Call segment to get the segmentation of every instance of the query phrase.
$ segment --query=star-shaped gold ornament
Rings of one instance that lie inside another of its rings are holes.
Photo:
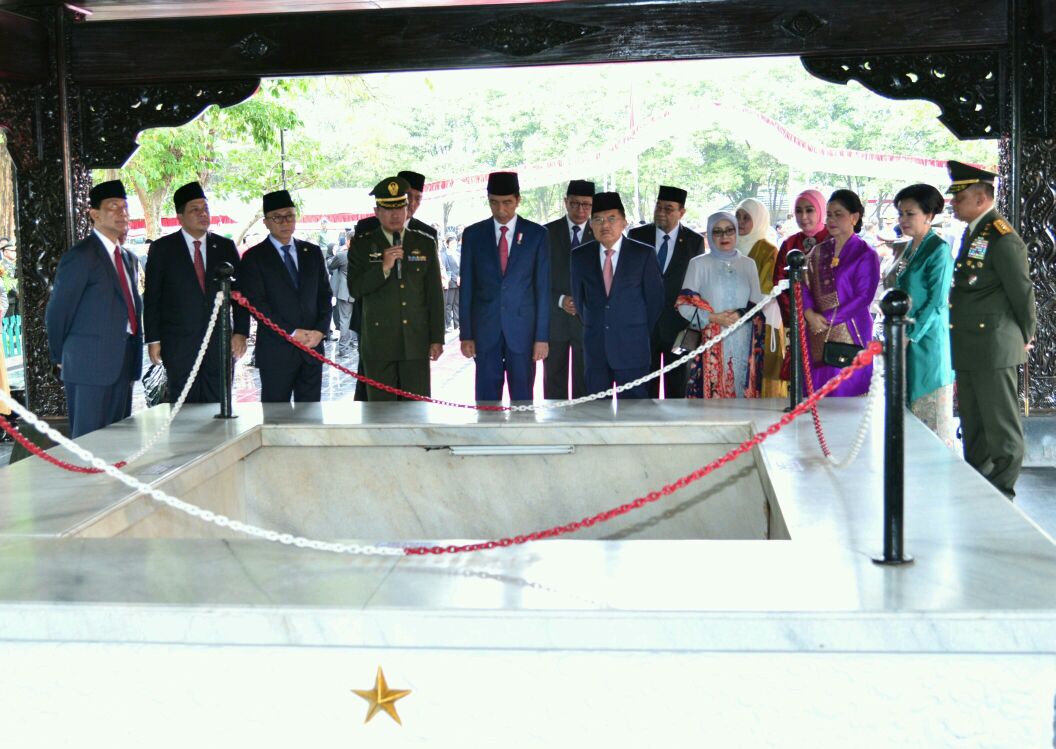
[[[357,695],[367,700],[370,704],[366,718],[364,722],[368,722],[382,709],[388,714],[402,727],[402,723],[395,706],[396,701],[410,694],[412,690],[393,690],[388,687],[381,667],[379,666],[377,672],[375,684],[371,690],[351,690]]]

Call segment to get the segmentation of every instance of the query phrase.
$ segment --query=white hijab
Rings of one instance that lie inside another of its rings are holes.
[[[737,242],[737,248],[742,254],[747,255],[759,240],[766,238],[770,222],[770,216],[769,211],[764,204],[753,198],[746,198],[738,205],[737,210],[743,210],[751,216],[753,223],[753,229],[746,235],[738,235]]]

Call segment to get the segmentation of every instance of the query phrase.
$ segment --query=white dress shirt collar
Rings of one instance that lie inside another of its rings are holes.
[[[572,235],[572,227],[578,225],[579,229],[578,235],[580,243],[584,243],[584,240],[586,228],[588,222],[584,222],[583,224],[577,224],[570,219],[566,213],[566,218],[567,230],[571,241]]]
[[[613,251],[612,256],[613,271],[615,271],[623,241],[623,236],[622,233],[615,243],[612,248]],[[599,256],[602,270],[604,267],[606,256],[606,249],[603,244],[599,240]]]
[[[508,246],[511,250],[515,243],[516,225],[518,218],[516,214],[512,220],[505,225],[508,229],[506,234]],[[503,225],[493,218],[493,224],[496,244],[497,246],[501,236],[501,232],[500,230]]]
[[[201,244],[202,256],[204,261],[206,257],[208,232],[204,233],[201,238],[197,239],[190,235],[186,230],[181,228],[181,233],[187,246],[193,262],[194,254],[194,242],[198,240]]]

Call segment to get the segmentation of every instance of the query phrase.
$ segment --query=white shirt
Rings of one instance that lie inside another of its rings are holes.
[[[130,292],[133,287],[133,280],[127,269],[124,265],[117,262],[114,256],[114,251],[117,245],[104,235],[97,230],[93,229],[94,234],[103,244],[106,250],[107,254],[117,273],[124,275],[127,281]],[[126,324],[126,331],[131,335],[132,331],[130,322]]]
[[[981,221],[992,209],[992,206],[982,213],[970,222],[968,224],[968,229],[969,235],[973,233],[978,225]]]
[[[622,245],[623,235],[621,235],[611,249],[613,250],[611,258],[612,262],[613,272],[615,274],[616,269],[618,262],[619,253]],[[606,248],[599,242],[599,256],[603,274],[606,260]]]
[[[657,226],[654,248],[659,259],[660,249],[665,235],[669,237],[668,246],[668,251],[664,265],[660,270],[662,275],[666,271],[671,262],[674,252],[675,243],[680,229],[680,224],[677,224],[675,228],[671,231],[666,233]]]
[[[184,237],[193,265],[195,252],[194,249],[194,242],[199,240],[200,244],[203,262],[203,265],[207,265],[207,252],[206,248],[208,232],[202,235],[202,237],[197,240],[184,229],[181,229],[181,233]]]
[[[511,253],[515,243],[517,215],[507,224],[505,225],[508,229],[506,235],[509,253]],[[502,224],[499,224],[497,220],[493,219],[494,230],[496,246],[498,246],[500,240]]]
[[[293,259],[294,266],[299,272],[299,263],[297,255],[297,249],[295,239],[291,238],[289,244],[284,246],[290,247],[290,255]],[[269,234],[269,238],[279,254],[280,259],[285,265],[285,253],[282,249],[283,246],[279,240],[273,235]]]

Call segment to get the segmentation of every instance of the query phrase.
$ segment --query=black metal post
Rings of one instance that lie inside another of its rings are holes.
[[[884,326],[885,406],[884,446],[884,525],[883,556],[873,558],[875,563],[883,565],[899,565],[913,562],[912,558],[904,553],[904,418],[906,406],[904,352],[904,334],[905,316],[910,308],[910,298],[905,292],[892,288],[882,298],[880,306],[885,316]]]
[[[799,311],[795,293],[796,287],[801,284],[806,261],[806,255],[799,250],[790,250],[787,255],[789,286],[788,290],[791,325],[790,355],[791,359],[790,380],[790,405],[787,410],[793,410],[803,399],[803,374],[802,353],[799,346],[800,336]]]
[[[226,262],[218,265],[216,269],[216,279],[219,283],[223,298],[219,314],[218,325],[220,368],[220,380],[221,392],[220,411],[215,418],[236,418],[233,413],[232,382],[233,357],[231,343],[232,332],[231,315],[231,294],[234,269],[231,264]]]

